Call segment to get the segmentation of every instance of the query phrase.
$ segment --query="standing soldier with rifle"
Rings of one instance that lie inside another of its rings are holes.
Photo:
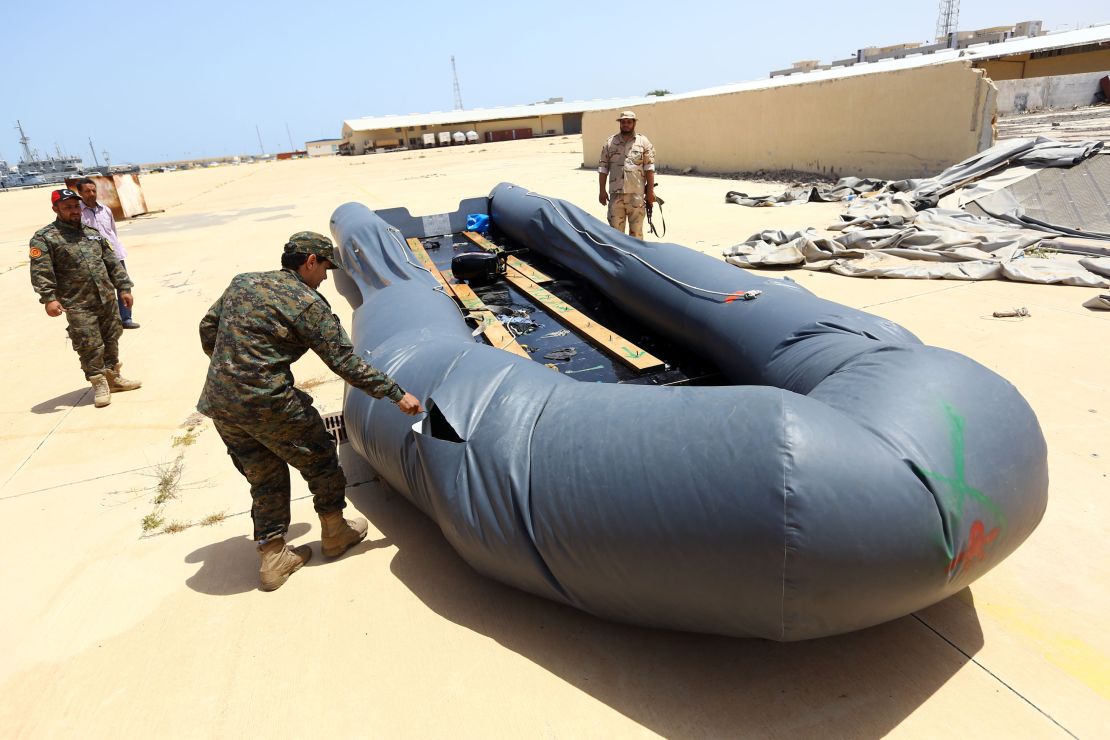
[[[654,201],[655,152],[653,146],[646,136],[635,132],[637,117],[633,111],[623,111],[618,118],[620,132],[610,137],[602,147],[599,163],[599,203],[608,206],[607,218],[610,226],[623,232],[627,223],[630,236],[643,239],[643,224],[647,210]]]

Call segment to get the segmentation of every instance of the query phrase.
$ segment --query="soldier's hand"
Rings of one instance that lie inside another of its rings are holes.
[[[606,206],[608,205],[609,199],[607,193],[603,190],[599,192],[599,201],[601,205]]]
[[[645,197],[648,204],[654,204],[656,201],[653,189],[650,189],[646,191]]]
[[[45,310],[48,316],[55,317],[60,316],[66,309],[61,305],[59,301],[55,300],[45,304]]]
[[[133,297],[130,291],[121,291],[119,295],[120,300],[125,308],[130,309],[133,307],[134,301]]]
[[[412,416],[418,415],[424,411],[418,399],[410,393],[406,392],[403,398],[397,402],[397,406],[402,413]]]

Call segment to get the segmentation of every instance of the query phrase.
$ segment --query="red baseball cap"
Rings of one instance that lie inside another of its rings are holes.
[[[53,191],[51,194],[51,201],[52,205],[57,203],[60,201],[72,198],[80,199],[80,197],[77,193],[70,189],[66,188]]]

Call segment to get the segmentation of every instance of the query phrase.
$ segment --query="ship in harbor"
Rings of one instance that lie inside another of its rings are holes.
[[[100,174],[98,170],[88,171],[83,168],[83,161],[80,156],[63,154],[59,149],[54,156],[40,156],[39,152],[30,146],[30,140],[22,128],[21,122],[17,121],[15,128],[19,131],[22,154],[20,161],[16,166],[0,160],[0,187],[4,188],[56,184],[64,183],[67,178],[92,174]]]

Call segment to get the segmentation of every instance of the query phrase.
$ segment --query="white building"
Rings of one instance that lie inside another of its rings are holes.
[[[339,147],[343,140],[341,139],[318,139],[320,140],[306,141],[305,148],[309,157],[338,155]]]

